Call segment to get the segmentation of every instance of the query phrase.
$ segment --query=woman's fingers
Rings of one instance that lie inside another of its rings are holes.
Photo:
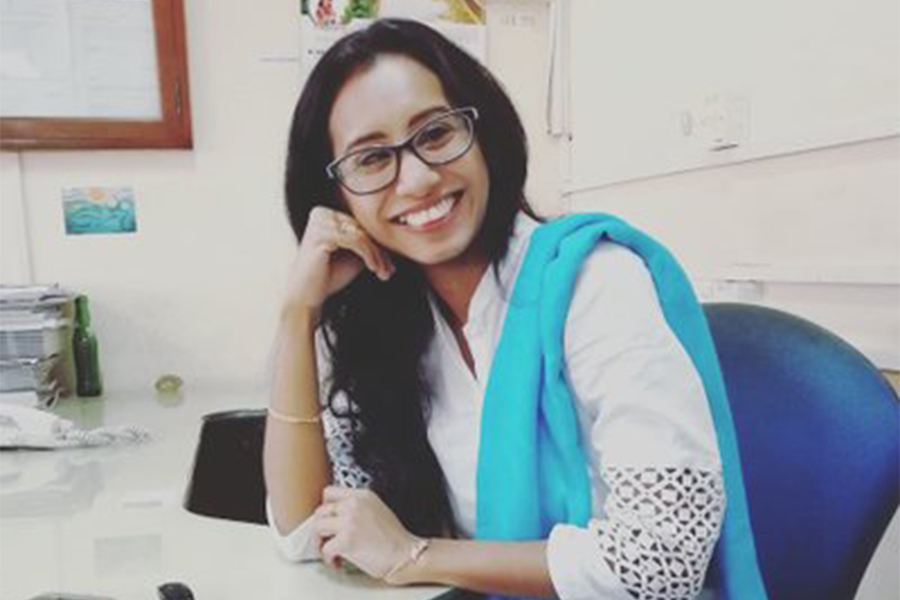
[[[334,227],[334,235],[333,239],[337,247],[344,248],[353,252],[362,259],[367,268],[383,280],[387,280],[392,275],[392,271],[386,258],[385,253],[362,229],[353,219],[336,212],[336,220]]]
[[[316,532],[326,536],[332,536],[338,533],[341,524],[338,512],[338,506],[334,503],[324,503],[317,508],[314,513],[314,518],[313,527]]]
[[[323,518],[321,519],[317,519],[313,528],[317,537],[324,540],[333,537],[339,533],[341,529],[341,524],[339,520],[335,518]]]
[[[394,514],[373,491],[366,489],[356,489],[331,485],[323,489],[323,503],[315,510],[313,530],[324,561],[330,565],[336,565],[339,558],[348,561],[373,577],[382,577],[403,560],[408,553],[411,541],[416,539],[403,526]]]
[[[330,485],[323,488],[323,505],[316,510],[329,511],[334,510],[336,513],[337,509],[336,504],[342,500],[350,499],[360,494],[366,493],[366,490],[361,490],[340,486]]]
[[[311,213],[306,235],[310,235],[310,241],[324,248],[330,253],[343,249],[352,253],[361,260],[365,266],[383,280],[387,280],[394,272],[393,266],[385,251],[373,241],[351,216],[341,212],[323,207],[316,207]]]
[[[341,545],[342,545],[340,537],[335,536],[326,540],[321,544],[320,551],[323,561],[329,566],[336,569],[342,567]]]
[[[321,504],[314,513],[313,530],[317,545],[324,562],[333,568],[340,568],[342,562],[339,549],[341,543],[336,539],[341,530],[341,522],[336,513],[336,506],[332,504]]]
[[[321,552],[325,544],[337,536],[340,531],[340,524],[336,522],[323,522],[317,519],[317,521],[313,528],[313,531],[317,546]]]
[[[350,215],[320,205],[311,211],[298,251],[290,269],[284,308],[288,310],[298,309],[319,311],[328,297],[344,288],[358,277],[365,267],[385,282],[392,277],[395,269],[387,251],[378,245]]]
[[[340,503],[333,501],[325,501],[317,507],[313,514],[313,522],[312,526],[315,537],[316,536],[320,550],[327,541],[337,536],[342,532],[342,528],[347,526],[347,519],[342,517],[340,513]],[[343,517],[347,517],[346,513]]]

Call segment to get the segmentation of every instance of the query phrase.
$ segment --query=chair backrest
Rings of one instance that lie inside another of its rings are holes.
[[[724,303],[704,306],[721,365],[736,429],[758,557],[770,600],[852,600],[869,562],[900,500],[900,408],[897,395],[877,369],[849,344],[815,324],[774,309],[752,305]]]
[[[262,453],[266,415],[265,410],[239,410],[214,413],[204,416],[194,460],[191,476],[184,499],[184,506],[190,512],[212,517],[263,524],[267,523],[265,507],[266,494],[263,476]]]

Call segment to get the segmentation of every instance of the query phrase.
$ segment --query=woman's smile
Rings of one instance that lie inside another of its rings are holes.
[[[440,228],[452,218],[454,210],[460,201],[464,192],[460,191],[447,194],[441,197],[435,202],[423,207],[417,207],[404,212],[391,220],[414,231],[430,232]]]

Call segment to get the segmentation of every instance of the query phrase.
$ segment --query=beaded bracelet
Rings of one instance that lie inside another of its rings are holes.
[[[293,424],[318,424],[321,420],[321,415],[319,414],[313,417],[307,418],[297,417],[283,413],[269,406],[267,409],[269,416],[276,420],[286,423]]]

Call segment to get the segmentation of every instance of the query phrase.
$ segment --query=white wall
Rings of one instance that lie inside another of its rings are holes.
[[[29,271],[20,249],[28,247],[35,282],[57,282],[90,295],[108,388],[149,387],[160,374],[174,371],[192,385],[263,385],[282,285],[293,251],[293,240],[284,214],[281,186],[287,126],[300,85],[299,64],[276,59],[298,54],[297,2],[254,5],[197,0],[186,4],[195,147],[193,151],[32,152],[0,157],[3,234],[2,281],[22,281]],[[588,209],[616,211],[668,243],[694,275],[714,279],[740,262],[804,265],[809,261],[852,267],[861,263],[884,265],[889,272],[899,265],[897,139],[651,179],[565,195],[567,144],[546,134],[546,91],[549,9],[546,2],[496,2],[490,4],[488,61],[507,87],[523,115],[531,140],[532,159],[528,194],[543,213]],[[868,345],[877,350],[900,340],[896,315],[897,287],[795,290],[767,287],[769,297],[809,315],[823,314],[856,339],[874,338]],[[137,235],[65,236],[59,190],[72,185],[133,185],[137,199]],[[25,217],[27,237],[10,233]]]
[[[297,2],[256,5],[199,0],[185,3],[195,146],[193,151],[115,151],[29,152],[20,154],[23,196],[28,209],[34,279],[38,282],[57,282],[90,296],[101,349],[102,366],[108,388],[148,387],[163,372],[179,373],[189,385],[238,385],[262,383],[282,281],[292,250],[292,237],[283,214],[281,186],[286,135],[292,107],[299,89],[298,64],[261,60],[284,52],[297,54]],[[137,235],[65,236],[60,189],[72,185],[132,185],[136,191],[138,231]],[[3,222],[12,213],[5,182],[3,190]],[[13,161],[4,154],[3,179],[8,179]],[[4,260],[3,281],[17,279],[7,274]]]
[[[566,206],[571,210],[599,210],[617,213],[660,239],[674,251],[693,278],[699,282],[746,278],[761,282],[742,299],[769,304],[800,314],[836,331],[861,349],[880,366],[897,369],[900,364],[900,189],[900,145],[897,137],[635,181],[568,195]]]
[[[896,138],[861,143],[623,183],[569,195],[569,208],[601,207],[639,221],[675,247],[686,265],[705,275],[733,266],[780,267],[835,272],[840,268],[867,268],[872,265],[900,267],[898,224],[900,217],[898,166],[900,147]]]
[[[552,41],[550,30],[550,4],[545,0],[528,1],[516,0],[492,0],[488,5],[488,64],[510,95],[524,123],[529,143],[529,175],[526,192],[533,207],[544,214],[557,214],[562,210],[561,193],[563,182],[561,175],[567,159],[565,141],[547,134],[547,88],[550,65],[550,52]]]
[[[27,231],[27,209],[22,196],[22,182],[20,170],[20,158],[18,154],[10,153],[0,153],[0,201],[2,205],[0,212],[0,278],[1,283],[29,283],[31,279]]]
[[[571,129],[574,139],[563,150],[569,168],[561,172],[563,210],[616,212],[660,239],[676,253],[695,281],[703,299],[760,302],[798,313],[842,334],[881,367],[900,368],[900,140],[896,134],[900,120],[897,91],[900,33],[896,3],[879,1],[851,14],[840,0],[786,6],[768,1],[728,7],[709,0],[691,0],[676,7],[652,7],[653,19],[647,15],[651,3],[628,4],[590,0],[571,0],[569,48],[571,67]],[[730,93],[739,95],[747,105],[731,150],[716,152],[703,130],[704,108],[691,105],[707,97]],[[683,129],[685,113],[693,118],[695,140]]]

